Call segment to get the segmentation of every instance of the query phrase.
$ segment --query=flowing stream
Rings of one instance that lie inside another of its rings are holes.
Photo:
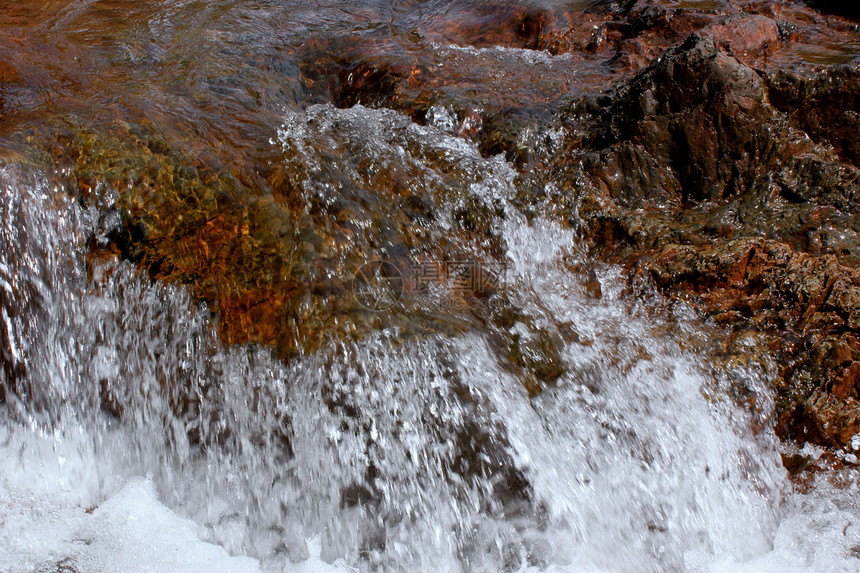
[[[491,232],[501,246],[500,253],[466,237],[456,243],[460,253],[502,266],[506,299],[523,318],[506,327],[526,349],[545,332],[556,343],[563,371],[540,392],[532,392],[502,354],[493,330],[465,323],[416,335],[397,324],[330,339],[285,361],[264,345],[223,343],[210,309],[179,284],[153,280],[131,262],[87,256],[119,225],[116,188],[105,182],[83,203],[47,167],[10,159],[0,166],[0,331],[13,359],[3,366],[3,381],[16,387],[0,410],[0,561],[1,572],[238,571],[578,572],[583,571],[858,571],[860,554],[860,507],[856,475],[844,474],[840,489],[823,480],[802,494],[788,480],[770,422],[774,368],[766,351],[749,342],[753,360],[730,360],[721,353],[721,331],[700,321],[690,309],[666,303],[648,281],[630,281],[620,268],[587,260],[574,229],[543,216],[527,216],[515,205],[515,168],[502,157],[483,157],[475,145],[457,136],[446,109],[435,109],[436,120],[420,126],[403,113],[361,106],[302,105],[287,101],[254,117],[279,117],[260,146],[301,176],[302,202],[337,202],[344,191],[343,181],[372,180],[375,173],[402,173],[433,192],[435,217],[425,226],[431,240],[450,235],[464,203],[491,206]],[[131,31],[150,37],[149,52],[119,49],[153,75],[160,60],[182,57],[157,47],[167,28],[147,13],[151,27]],[[261,2],[224,42],[224,51],[253,44],[270,2]],[[91,40],[96,32],[73,24],[89,2],[73,2],[49,20]],[[555,65],[553,57],[473,49],[461,57],[513,58],[523,66]],[[171,32],[187,49],[188,2],[173,2],[174,12],[152,9],[181,30]],[[146,93],[160,118],[177,92]],[[203,20],[217,16],[214,6],[198,13]],[[200,57],[208,59],[215,26]],[[110,43],[100,42],[96,54],[103,58]]]

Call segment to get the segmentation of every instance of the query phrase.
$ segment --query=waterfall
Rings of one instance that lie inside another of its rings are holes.
[[[371,162],[404,153],[432,183],[449,176],[422,165],[422,154],[444,149],[449,164],[466,172],[464,185],[474,197],[501,207],[494,225],[502,243],[506,291],[523,318],[506,327],[527,352],[537,351],[544,335],[556,342],[564,371],[540,393],[530,392],[500,354],[491,334],[478,328],[406,337],[394,327],[324,344],[322,348],[282,362],[267,348],[221,344],[210,311],[181,286],[153,281],[130,263],[88,256],[120,222],[107,187],[90,206],[69,197],[45,174],[17,164],[0,169],[0,348],[4,356],[0,500],[0,571],[601,571],[852,570],[860,540],[855,481],[841,490],[793,491],[780,462],[778,442],[768,424],[773,366],[763,351],[759,361],[734,362],[719,355],[720,330],[700,322],[691,310],[667,304],[647,281],[631,284],[619,268],[587,260],[574,231],[539,216],[528,220],[511,202],[514,172],[501,158],[482,158],[474,146],[431,126],[417,126],[395,112],[315,106],[303,113],[289,112],[278,141],[292,161],[306,161],[308,194],[329,192],[314,179],[312,144],[320,137],[365,153]],[[581,268],[588,265],[602,292],[596,298],[581,278]],[[442,199],[438,224],[443,229],[458,198]]]

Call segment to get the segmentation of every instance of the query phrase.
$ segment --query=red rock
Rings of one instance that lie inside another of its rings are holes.
[[[712,27],[703,31],[702,34],[711,37],[716,45],[734,54],[740,55],[760,52],[764,50],[774,49],[780,40],[780,32],[776,20],[762,16],[750,16],[730,19],[726,22]]]

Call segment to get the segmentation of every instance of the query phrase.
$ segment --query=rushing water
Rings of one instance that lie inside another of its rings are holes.
[[[276,2],[163,2],[148,3],[94,2],[23,2],[7,14],[0,54],[33,71],[34,54],[64,52],[70,57],[4,93],[8,148],[21,151],[16,136],[65,114],[93,113],[92,123],[115,114],[140,114],[168,138],[186,141],[191,155],[228,162],[239,156],[264,157],[300,177],[295,209],[339,203],[350,190],[371,188],[392,175],[433,198],[433,218],[421,224],[428,243],[456,247],[458,255],[502,266],[505,298],[518,318],[502,328],[443,312],[454,327],[411,331],[400,323],[346,332],[284,361],[267,347],[224,344],[210,310],[181,285],[152,280],[130,262],[92,256],[120,223],[117,186],[103,176],[85,202],[60,184],[68,174],[31,161],[8,159],[0,169],[0,334],[8,356],[0,373],[6,386],[0,435],[0,572],[190,571],[787,571],[858,570],[860,532],[856,476],[844,474],[840,490],[823,483],[805,493],[795,492],[780,462],[780,446],[770,427],[774,366],[751,339],[749,359],[728,360],[720,351],[721,334],[681,306],[669,306],[646,281],[629,280],[619,268],[588,261],[572,228],[540,215],[527,217],[516,205],[515,168],[501,157],[483,157],[476,145],[455,135],[461,127],[445,106],[432,107],[425,126],[394,110],[309,104],[319,95],[298,86],[295,53],[303,37],[372,32],[383,25],[421,31],[426,41],[415,50],[430,50],[455,78],[464,68],[509,65],[510,78],[498,73],[490,89],[544,100],[562,89],[557,85],[516,85],[516,66],[543,74],[571,66],[569,60],[530,49],[459,46],[438,30],[469,12],[470,3],[306,3],[285,9]],[[501,350],[500,335],[539,355],[541,336],[552,340],[564,369],[537,393]],[[457,232],[457,214],[475,204],[490,211],[493,246]],[[452,298],[442,284],[428,299],[396,301],[416,316]],[[369,209],[353,211],[355,229],[374,225]],[[552,153],[554,133],[545,133],[546,151]]]
[[[403,341],[386,329],[354,342],[341,342],[285,365],[263,350],[220,346],[204,309],[196,307],[182,288],[149,282],[128,263],[109,263],[87,274],[84,243],[113,224],[98,208],[85,212],[47,187],[43,175],[8,166],[3,171],[2,288],[15,296],[14,315],[4,310],[5,332],[24,375],[27,404],[10,401],[4,432],[2,527],[4,571],[243,570],[341,569],[423,571],[533,571],[730,569],[749,561],[766,571],[792,567],[852,569],[850,551],[860,536],[851,507],[829,507],[830,499],[790,496],[773,435],[730,398],[732,380],[742,377],[764,413],[769,410],[768,367],[718,368],[706,342],[714,334],[678,309],[671,311],[643,284],[636,298],[615,268],[598,268],[604,296],[595,300],[569,269],[579,256],[574,235],[548,220],[527,221],[511,207],[499,227],[507,246],[508,280],[521,307],[548,324],[574,324],[579,337],[562,348],[567,370],[553,388],[534,398],[501,364],[481,333]],[[342,120],[376,125],[376,136],[386,140],[392,117],[379,111],[320,109],[309,113],[342,115]],[[107,384],[123,413],[121,419],[103,410],[101,397]],[[497,177],[479,190],[505,196],[505,175],[496,168]],[[462,147],[458,139],[421,127],[421,136]],[[295,137],[297,117],[290,116],[283,138]],[[828,544],[808,541],[816,534]]]

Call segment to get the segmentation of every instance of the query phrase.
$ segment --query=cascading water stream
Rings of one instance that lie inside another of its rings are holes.
[[[434,127],[420,127],[392,111],[316,106],[303,113],[289,112],[277,145],[307,169],[306,194],[336,193],[315,179],[314,148],[351,149],[382,170],[394,155],[421,172],[429,187],[448,176],[423,165],[422,157],[444,154],[452,170],[461,169],[473,198],[502,208],[494,224],[503,244],[507,296],[531,321],[510,326],[526,349],[537,328],[560,340],[564,374],[534,397],[499,356],[490,335],[479,330],[404,338],[395,327],[332,343],[284,363],[258,347],[225,347],[217,341],[208,310],[195,304],[185,289],[148,280],[129,263],[87,261],[87,241],[101,242],[117,222],[107,188],[88,211],[50,187],[46,176],[13,165],[2,168],[0,279],[7,391],[0,477],[0,571],[328,571],[577,571],[783,570],[786,562],[797,568],[851,570],[851,548],[860,543],[860,528],[844,494],[791,495],[767,416],[772,409],[768,360],[741,365],[721,361],[711,340],[720,336],[680,308],[669,309],[647,284],[630,285],[613,266],[595,266],[603,296],[591,297],[575,269],[585,263],[574,233],[542,217],[529,221],[509,203],[514,172],[501,158],[483,159],[473,146]],[[458,199],[441,197],[437,229],[445,229]],[[735,397],[738,387],[744,389],[745,407]]]

